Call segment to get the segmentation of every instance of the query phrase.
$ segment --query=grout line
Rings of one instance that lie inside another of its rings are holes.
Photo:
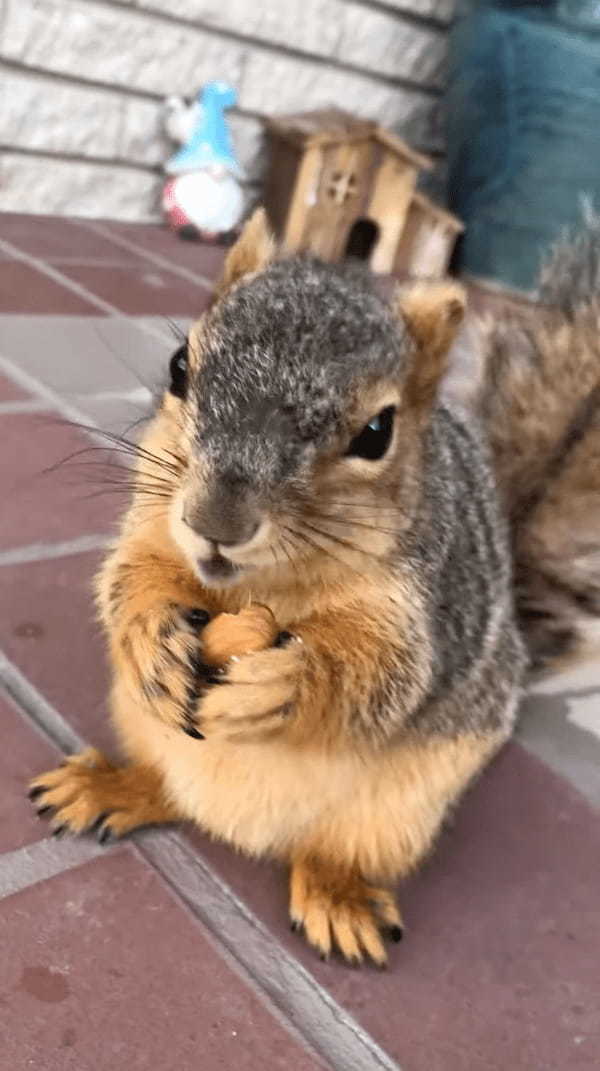
[[[49,560],[108,548],[113,542],[109,536],[97,534],[88,534],[73,539],[54,543],[40,543],[25,545],[6,550],[0,551],[0,567]]]
[[[64,752],[71,753],[82,749],[84,745],[82,737],[73,729],[62,715],[53,707],[0,648],[0,682],[32,723],[42,732],[48,740]]]
[[[109,390],[99,391],[92,393],[78,393],[70,396],[77,402],[84,405],[88,402],[121,401],[129,402],[133,404],[151,404],[153,397],[152,391],[147,387],[144,386],[130,390]],[[0,404],[0,414],[2,411],[1,402]]]
[[[49,403],[41,399],[20,399],[16,400],[0,402],[0,415],[21,414],[43,412],[49,410]]]
[[[146,4],[143,10],[131,9],[130,0],[94,0],[95,6],[111,7],[127,11],[130,16],[144,18],[147,22],[152,20],[177,26],[184,31],[199,32],[213,38],[229,41],[276,58],[282,57],[340,71],[416,95],[433,98],[441,96],[441,87],[424,82],[416,82],[413,78],[384,73],[374,68],[365,68],[359,64],[348,62],[339,56],[309,51],[280,41],[276,42],[241,32],[231,27],[216,25],[208,20],[191,15],[187,17],[179,13],[171,13],[168,9]],[[448,29],[444,26],[431,25],[429,29],[431,38],[445,37]],[[414,25],[414,21],[404,17],[407,13],[396,10],[395,14],[398,21]]]
[[[268,929],[204,861],[201,856],[197,856],[178,833],[169,833],[159,837],[142,835],[136,838],[138,849],[154,866],[191,909],[251,976],[254,982],[335,1071],[400,1071],[399,1067],[360,1025],[277,940]]]
[[[0,855],[0,898],[8,897],[38,883],[79,866],[107,852],[105,848],[91,840],[47,838],[30,845]]]
[[[99,426],[85,412],[64,399],[50,387],[18,365],[0,353],[0,371],[4,372],[8,378],[41,401],[45,403],[47,407],[58,411],[68,422],[83,425],[88,429],[87,433],[97,442],[106,445],[106,440],[101,434],[99,430],[95,433]]]
[[[328,1061],[334,1071],[399,1071],[398,1066],[356,1021],[279,942],[247,906],[201,857],[196,855],[179,834],[166,832],[135,834],[131,839],[140,854],[160,875],[250,977],[263,996],[275,1006],[301,1036]],[[80,750],[85,742],[7,656],[0,649],[0,679],[25,716],[55,745],[65,752]],[[33,859],[16,852],[0,857],[0,892],[11,879],[10,860],[20,862],[20,876],[12,879],[16,891],[95,856],[103,850],[98,847],[94,852],[87,842],[66,840],[58,844],[43,840]],[[71,853],[64,845],[76,844]],[[3,860],[9,861],[3,874]]]
[[[109,445],[97,422],[82,409],[68,401],[40,380],[0,353],[0,369],[8,378],[43,402],[46,409],[52,409],[60,413],[67,422],[76,424],[97,444],[105,447]],[[83,402],[95,399],[95,395],[79,395],[77,400]],[[148,391],[148,388],[135,388],[135,392]]]
[[[446,19],[433,15],[422,15],[407,6],[399,5],[390,0],[345,0],[346,3],[351,3],[368,9],[377,10],[389,15],[397,17],[398,21],[402,21],[414,26],[448,33],[453,19]]]
[[[25,157],[53,160],[57,159],[63,162],[89,164],[94,166],[128,171],[154,178],[159,181],[162,174],[161,161],[151,162],[145,162],[133,159],[129,160],[121,157],[98,156],[91,153],[74,152],[67,149],[53,149],[49,147],[34,147],[7,142],[0,142],[0,153],[9,154]],[[0,71],[4,65],[0,59]]]
[[[202,286],[211,291],[214,287],[214,281],[183,266],[171,261],[159,254],[152,252],[122,236],[114,234],[109,227],[97,222],[78,219],[75,224],[106,238],[124,249],[142,256],[155,265],[181,277],[191,282]]]
[[[12,258],[20,260],[36,270],[50,278],[59,285],[75,294],[105,313],[116,318],[130,321],[131,317],[115,306],[96,295],[81,284],[76,282],[49,264],[44,260],[27,253],[4,239],[0,239],[0,250]],[[135,325],[142,331],[162,340],[168,339],[167,334],[146,323],[141,322]]]
[[[70,424],[75,424],[94,443],[106,449],[110,444],[94,418],[82,409],[68,401],[40,380],[0,353],[0,370],[10,379],[44,404],[44,408],[56,411]],[[135,388],[135,393],[143,391],[147,392],[149,388]],[[83,396],[87,400],[95,396]],[[125,464],[121,459],[118,464]]]
[[[123,171],[133,171],[159,181],[162,173],[160,161],[153,164],[135,160],[124,160],[122,156],[96,156],[92,153],[72,152],[68,149],[51,149],[47,147],[34,147],[23,145],[16,145],[10,141],[0,141],[0,152],[17,156],[32,157],[39,160],[57,160],[62,163],[77,164],[90,164],[95,167],[108,167]],[[3,65],[0,59],[0,71]]]
[[[96,296],[82,285],[75,282],[43,260],[25,252],[4,239],[0,239],[0,250],[11,257],[22,261],[52,279],[64,288],[69,290],[107,314],[122,316],[123,314],[117,307]]]

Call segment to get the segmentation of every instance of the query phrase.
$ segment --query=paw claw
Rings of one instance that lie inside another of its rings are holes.
[[[283,646],[295,638],[291,632],[284,630],[279,632],[274,641],[273,646],[276,647],[281,647]]]
[[[200,683],[205,684],[215,673],[215,668],[202,661],[200,657],[196,655],[192,655],[189,661],[190,667]]]
[[[108,811],[103,811],[94,819],[86,831],[90,834],[94,834],[99,832],[104,823],[109,816],[110,812]]]
[[[67,828],[66,824],[61,824],[53,829],[51,835],[56,838],[59,838]]]
[[[183,727],[183,731],[189,736],[194,739],[203,740],[205,739],[204,735],[192,726],[187,726],[187,725]]]
[[[36,810],[37,817],[42,817],[53,809],[50,805],[45,805]]]
[[[113,835],[111,830],[109,826],[104,826],[99,831],[97,839],[100,845],[104,845],[108,843],[113,839]]]
[[[199,608],[192,608],[184,613],[184,618],[191,627],[195,629],[202,629],[210,622],[210,614],[206,610]]]
[[[402,927],[398,926],[392,926],[389,931],[389,936],[392,941],[397,943],[401,941],[404,935],[404,931]]]
[[[32,802],[47,790],[47,786],[43,785],[33,786],[28,792],[27,795]]]

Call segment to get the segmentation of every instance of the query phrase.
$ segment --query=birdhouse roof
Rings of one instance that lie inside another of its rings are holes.
[[[292,143],[303,149],[313,146],[356,141],[371,138],[379,142],[396,155],[400,156],[418,169],[430,169],[434,163],[427,157],[414,151],[398,136],[384,129],[373,120],[361,119],[341,109],[329,108],[266,119],[267,129],[274,135]]]
[[[411,203],[420,209],[423,213],[431,216],[449,228],[457,233],[464,231],[464,225],[457,217],[440,206],[431,201],[427,196],[420,191],[415,191],[412,196]]]

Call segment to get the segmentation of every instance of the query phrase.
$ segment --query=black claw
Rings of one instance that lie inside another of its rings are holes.
[[[183,731],[189,736],[195,739],[201,740],[205,739],[204,735],[192,726],[184,726]]]
[[[41,817],[52,810],[52,809],[51,805],[46,805],[36,810],[37,816]]]
[[[66,824],[63,824],[52,830],[52,836],[57,838],[61,836],[61,835],[67,827]]]
[[[190,660],[190,666],[193,672],[202,684],[207,683],[215,673],[215,667],[204,663],[198,656],[193,656]]]
[[[110,812],[105,810],[96,817],[88,828],[87,832],[92,834],[98,832],[101,828],[106,820],[109,816]]]
[[[404,931],[402,927],[398,926],[392,926],[389,931],[389,935],[391,940],[397,943],[401,941],[404,935]]]
[[[319,957],[322,962],[328,962],[329,958],[328,954],[322,952],[322,953],[319,954]]]
[[[206,610],[199,608],[192,608],[184,613],[184,617],[188,624],[195,629],[200,629],[205,627],[210,620],[210,614]]]
[[[274,642],[273,647],[282,647],[294,638],[292,633],[288,631],[284,630],[279,632]]]
[[[290,924],[290,928],[292,932],[296,933],[300,931],[302,927],[302,923],[300,921],[293,919]]]
[[[102,845],[106,844],[110,840],[112,836],[111,830],[107,825],[100,830],[98,834],[98,842]]]
[[[33,801],[34,800],[47,790],[47,786],[35,786],[29,790],[28,794],[28,798]]]

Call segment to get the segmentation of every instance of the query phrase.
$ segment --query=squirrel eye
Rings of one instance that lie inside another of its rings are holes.
[[[358,435],[353,438],[346,452],[346,456],[359,457],[368,460],[379,460],[384,456],[389,446],[392,436],[395,409],[392,405],[383,409],[370,420]]]
[[[184,398],[186,393],[188,357],[187,348],[187,343],[184,343],[171,357],[169,366],[170,382],[169,389],[172,394],[180,398]]]

